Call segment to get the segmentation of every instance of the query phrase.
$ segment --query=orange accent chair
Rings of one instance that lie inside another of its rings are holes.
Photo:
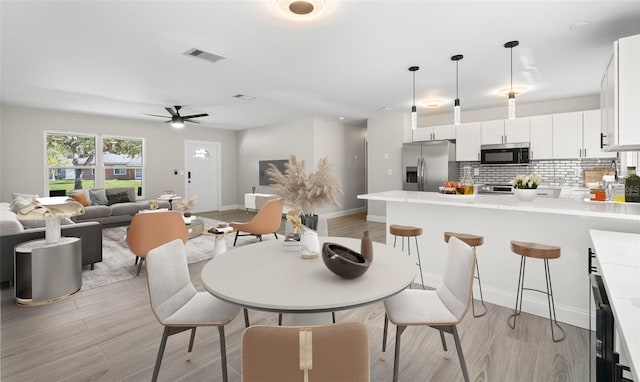
[[[139,213],[133,217],[125,240],[130,250],[136,255],[137,272],[136,276],[140,274],[142,263],[147,254],[150,250],[179,238],[185,244],[188,238],[188,231],[185,223],[180,213],[176,211],[164,211],[166,212]]]
[[[262,209],[248,222],[244,223],[236,222],[231,222],[229,225],[236,230],[236,233],[234,241],[234,247],[236,244],[238,236],[255,236],[262,242],[262,234],[269,234],[273,233],[277,239],[277,232],[281,226],[282,220],[283,204],[278,200],[273,199],[266,202]],[[239,232],[247,232],[243,234]]]

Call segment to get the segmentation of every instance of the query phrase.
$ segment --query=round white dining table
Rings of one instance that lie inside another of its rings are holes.
[[[413,282],[416,274],[415,261],[398,250],[381,243],[373,242],[373,260],[366,274],[354,279],[344,279],[331,272],[325,265],[320,255],[312,259],[302,259],[299,251],[286,251],[281,240],[270,240],[239,247],[217,256],[203,267],[201,277],[205,289],[218,298],[247,308],[265,311],[294,314],[293,325],[331,323],[329,312],[353,308],[382,300],[400,292]],[[360,253],[360,240],[340,237],[320,237],[320,247],[325,242],[337,243]]]

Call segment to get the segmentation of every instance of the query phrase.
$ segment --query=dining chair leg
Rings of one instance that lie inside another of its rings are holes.
[[[134,265],[137,265],[140,258],[139,256],[135,256],[135,260]]]
[[[384,320],[383,335],[383,339],[381,356],[381,360],[385,360],[386,348],[387,339],[388,325],[388,317],[386,313],[385,314]]]
[[[235,247],[236,245],[237,240],[239,235],[239,231],[236,231],[236,234],[234,240],[233,246]]]
[[[222,376],[223,382],[228,382],[227,365],[226,348],[225,339],[225,335],[224,326],[218,326],[219,335],[220,339],[221,364],[222,372]]]
[[[466,363],[464,359],[463,353],[458,333],[457,328],[454,324],[451,328],[452,335],[453,334],[456,347],[464,379],[465,382],[469,382],[469,378]]]
[[[393,376],[393,382],[397,382],[398,380],[399,359],[400,357],[400,342],[401,336],[404,331],[406,328],[406,326],[397,326],[396,334],[395,351],[394,361]]]
[[[250,325],[248,311],[245,307],[243,310],[244,316],[245,326],[247,329]]]
[[[165,348],[170,329],[170,328],[165,326],[162,337],[159,349],[156,360],[152,377],[152,382],[158,381],[157,380],[158,376],[160,367],[162,362],[163,355]]]
[[[196,331],[196,327],[193,327],[191,331],[190,340],[187,355],[186,360],[189,361],[191,360],[192,351],[195,338]]]
[[[278,239],[278,237],[277,232],[274,232],[275,238]]]
[[[443,348],[444,354],[444,358],[448,360],[450,359],[449,353],[447,347],[446,341],[443,330],[438,329],[439,331],[440,336]]]

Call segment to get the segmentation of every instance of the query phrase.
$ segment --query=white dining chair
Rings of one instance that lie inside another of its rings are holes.
[[[442,343],[445,354],[445,358],[449,359],[444,331],[453,335],[464,379],[468,382],[469,378],[456,325],[462,321],[469,308],[473,283],[475,262],[475,255],[472,248],[457,238],[453,237],[448,242],[448,253],[442,283],[434,290],[407,289],[384,301],[386,312],[384,324],[382,355],[383,361],[385,356],[388,325],[389,320],[397,326],[396,331],[395,353],[393,373],[393,381],[397,382],[400,353],[401,335],[407,327],[419,325],[432,327],[439,330]]]
[[[224,325],[230,322],[237,316],[241,309],[237,306],[223,301],[206,292],[198,292],[191,282],[186,257],[184,245],[179,238],[149,251],[146,257],[146,271],[151,307],[153,312],[160,324],[164,326],[164,330],[153,373],[152,381],[156,381],[158,376],[168,336],[188,330],[192,330],[186,360],[190,360],[194,342],[196,327],[201,326],[216,326],[219,332],[222,374],[223,381],[227,382],[227,367]]]

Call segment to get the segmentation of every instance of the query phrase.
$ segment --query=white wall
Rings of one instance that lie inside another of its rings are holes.
[[[257,192],[271,193],[271,186],[259,186],[259,176],[258,161],[263,160],[289,159],[291,154],[295,154],[305,162],[305,168],[307,172],[315,171],[319,159],[327,154],[344,189],[344,194],[338,196],[342,207],[330,206],[320,209],[319,213],[325,215],[360,208],[365,204],[356,199],[356,194],[364,192],[365,169],[363,161],[353,162],[354,155],[364,159],[363,139],[365,132],[364,126],[349,126],[336,121],[313,118],[309,118],[276,125],[245,130],[238,133],[238,200],[243,200],[245,193],[250,193],[255,185]]]
[[[51,131],[137,137],[146,138],[146,171],[143,190],[146,198],[152,198],[160,194],[163,190],[172,189],[182,193],[184,189],[184,175],[174,175],[174,169],[181,169],[185,167],[184,140],[191,140],[221,142],[221,194],[222,208],[229,206],[234,207],[237,203],[236,180],[236,131],[189,125],[185,129],[177,130],[162,122],[150,122],[30,108],[2,105],[0,117],[0,200],[9,202],[11,192],[17,192],[44,195],[45,191],[44,158],[44,131]]]

